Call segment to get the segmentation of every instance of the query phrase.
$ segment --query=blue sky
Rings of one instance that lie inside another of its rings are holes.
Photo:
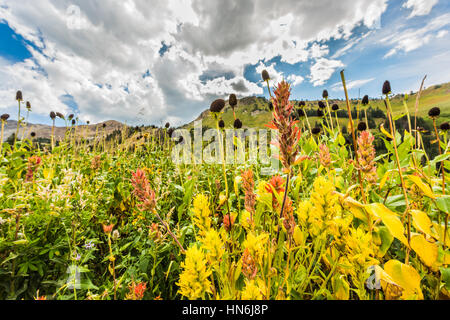
[[[0,0],[0,113],[10,113],[12,119],[17,118],[17,104],[14,100],[16,90],[20,89],[33,106],[32,122],[49,123],[48,112],[74,113],[83,121],[99,122],[112,119],[134,124],[161,124],[168,121],[177,126],[195,119],[215,98],[225,98],[233,92],[242,97],[252,95],[267,96],[267,89],[261,81],[260,71],[267,69],[275,82],[285,78],[293,84],[292,98],[313,100],[321,97],[322,90],[327,89],[331,98],[343,98],[339,71],[345,69],[351,97],[368,94],[379,98],[384,80],[390,80],[394,93],[417,91],[423,76],[428,75],[426,86],[450,81],[450,2],[443,0],[319,0],[315,1],[283,0],[275,2],[266,0],[184,0],[152,1],[132,0],[121,2],[109,0],[97,1],[33,0]]]

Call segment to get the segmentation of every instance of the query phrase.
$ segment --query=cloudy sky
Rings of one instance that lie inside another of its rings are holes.
[[[17,111],[15,92],[20,89],[33,106],[32,122],[48,123],[48,114],[50,110],[77,114],[81,120],[95,122],[112,119],[134,124],[161,124],[169,121],[175,126],[194,120],[215,98],[225,98],[232,92],[241,97],[254,95],[267,96],[267,89],[261,81],[260,72],[266,68],[274,81],[285,79],[293,83],[293,99],[318,99],[324,89],[328,89],[331,97],[343,98],[339,71],[345,68],[351,96],[368,94],[372,97],[380,97],[382,82],[390,79],[394,93],[417,91],[424,74],[428,75],[427,86],[450,81],[450,3],[446,0],[151,0],[82,0],[76,1],[54,0],[0,0],[0,113],[10,113],[13,120]]]

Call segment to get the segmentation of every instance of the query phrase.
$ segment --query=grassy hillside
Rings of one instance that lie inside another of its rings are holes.
[[[261,128],[270,121],[271,117],[268,107],[268,100],[262,97],[250,97],[239,100],[239,105],[236,109],[236,115],[243,123],[245,128]],[[419,116],[427,119],[428,110],[434,107],[440,107],[442,111],[439,123],[446,121],[450,121],[450,83],[438,85],[427,88],[422,92],[418,113]],[[397,115],[404,113],[403,98],[402,94],[392,97],[392,105],[394,114]],[[234,120],[231,107],[227,105],[222,116],[227,128],[232,128]],[[201,114],[197,120],[203,120],[203,127],[214,127],[215,125],[208,110]],[[410,95],[407,103],[411,116],[414,116],[417,93]],[[383,100],[379,99],[371,99],[369,108],[385,110],[385,106]],[[330,105],[337,103],[342,111],[347,109],[345,101],[341,100],[330,100]],[[307,109],[317,109],[318,101],[307,101]],[[357,107],[357,99],[351,100],[352,108]],[[346,119],[340,118],[341,126],[347,123]],[[310,120],[312,126],[318,119],[313,117]],[[193,122],[184,126],[189,129],[193,127]],[[377,124],[380,121],[376,120]]]

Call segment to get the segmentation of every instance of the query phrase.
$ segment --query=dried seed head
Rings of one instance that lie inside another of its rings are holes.
[[[320,100],[318,104],[320,109],[325,109],[326,108],[325,104],[321,101]]]
[[[31,137],[33,137],[33,139],[36,135],[36,133],[35,132],[31,132]]]
[[[65,119],[64,115],[58,112],[56,112],[56,116],[60,118],[61,119]]]
[[[268,107],[269,105],[269,110],[272,112],[274,110],[273,103],[271,102],[270,101]]]
[[[73,119],[72,121],[72,125],[75,125],[76,124],[76,120]]]
[[[107,123],[103,123],[102,127],[103,125],[103,128],[106,128],[107,125],[105,124]]]
[[[51,113],[50,111],[50,118],[53,120],[57,119],[56,118],[56,113],[52,111]]]
[[[312,129],[312,133],[313,135],[317,135],[321,133],[321,128],[317,127],[316,127]]]
[[[170,128],[170,124],[168,121],[165,125],[165,128],[168,129]]]
[[[26,107],[27,109],[31,109],[31,105],[29,101],[26,102]]]
[[[16,96],[16,100],[19,101],[23,101],[23,96],[21,91],[19,91],[21,90],[17,91]]]
[[[360,122],[358,125],[357,130],[360,131],[365,131],[367,130],[367,126],[365,122]]]
[[[243,123],[238,119],[236,119],[234,123],[234,128],[237,129],[241,129],[243,125]]]
[[[332,107],[332,111],[336,112],[340,109],[339,108],[338,104],[334,104]]]
[[[171,128],[168,130],[168,134],[171,139],[172,137],[172,136],[175,130],[173,129],[175,128]]]
[[[392,90],[391,91],[391,86],[389,81],[385,81],[385,82],[382,89],[382,93],[385,95],[386,95],[390,94]]]
[[[430,109],[429,114],[428,112],[429,116],[429,117],[434,118],[436,118],[440,116],[441,111],[439,107],[432,107],[434,108]]]
[[[224,109],[225,105],[225,101],[222,99],[217,99],[212,103],[210,107],[210,111],[214,113],[219,113]]]
[[[304,110],[302,109],[298,109],[297,111],[299,119],[300,118],[306,117],[304,116],[306,115]]]
[[[329,95],[327,90],[324,90],[323,93],[322,97],[325,99],[329,99],[328,98]]]
[[[262,77],[263,81],[269,81],[270,79],[270,78],[269,74],[267,70],[263,70],[262,73]]]
[[[362,100],[362,105],[365,106],[369,104],[369,96],[367,95],[365,95]]]
[[[70,121],[74,118],[74,114],[70,114],[68,117],[69,122]]]
[[[219,123],[219,127],[223,129],[224,127],[225,129],[225,124],[224,120],[220,120]]]
[[[322,118],[324,117],[324,112],[320,109],[318,109],[317,113],[317,117]]]
[[[299,107],[302,108],[304,108],[306,105],[305,101],[300,101],[299,103]]]
[[[90,125],[90,121],[85,122],[88,124],[86,125]]]
[[[9,119],[10,115],[8,114],[5,114],[1,115],[1,120],[3,121],[7,121]]]
[[[446,123],[441,124],[440,129],[443,131],[449,131],[450,129],[450,123],[448,122],[444,122]]]
[[[237,98],[235,94],[231,94],[229,98],[229,102],[230,106],[234,107],[237,106],[238,103]]]

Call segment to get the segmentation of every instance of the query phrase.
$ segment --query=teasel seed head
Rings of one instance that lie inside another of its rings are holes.
[[[364,122],[360,122],[358,125],[357,130],[363,132],[361,131],[366,131],[367,129],[367,124]]]
[[[365,106],[369,104],[369,96],[367,95],[365,95],[362,100],[362,105]]]
[[[37,135],[36,134],[35,132],[31,132],[30,136],[31,134],[31,138],[32,136],[33,138]]]
[[[325,109],[326,108],[325,104],[321,101],[320,100],[318,104],[320,109]]]
[[[338,104],[334,104],[332,107],[332,111],[336,112],[340,109],[339,108]]]
[[[74,118],[71,123],[73,124],[71,125],[75,125],[76,124],[76,120]]]
[[[9,119],[10,115],[8,114],[5,114],[1,115],[1,120],[3,121],[7,121]]]
[[[26,107],[29,111],[31,109],[31,105],[29,101],[27,101],[26,103]]]
[[[85,122],[88,124],[86,125],[90,125],[90,121]]]
[[[50,118],[53,120],[57,119],[56,118],[56,113],[52,111],[51,113],[50,111]]]
[[[234,128],[237,129],[241,129],[243,125],[243,123],[238,119],[236,119],[234,123]]]
[[[21,91],[19,91],[21,90],[17,91],[16,96],[16,100],[19,101],[23,101],[23,96]]]
[[[268,107],[269,105],[269,109],[272,113],[274,109],[273,104],[270,100]]]
[[[229,102],[230,106],[234,108],[235,107],[236,107],[238,103],[237,98],[235,94],[231,94],[229,98]]]
[[[441,112],[440,108],[438,107],[434,107],[431,109],[430,110],[428,114],[430,118],[436,118],[440,116]]]
[[[65,119],[64,115],[62,113],[58,112],[56,112],[56,116],[60,118],[61,119]]]
[[[324,90],[323,93],[322,97],[324,98],[322,99],[328,99],[328,97],[329,95],[327,90]]]
[[[168,121],[165,125],[165,128],[168,129],[170,128],[170,124]]]
[[[270,79],[270,78],[269,74],[267,70],[263,70],[262,73],[262,77],[263,81],[269,81]]]
[[[440,127],[441,130],[446,132],[450,130],[450,123],[448,122],[444,122],[446,123],[442,123]]]
[[[382,91],[383,95],[388,95],[390,94],[392,90],[391,91],[391,86],[389,81],[385,81],[384,85],[383,86]]]
[[[225,105],[225,101],[222,99],[217,99],[212,103],[210,107],[210,111],[214,113],[219,113],[224,109]]]
[[[319,135],[321,133],[321,129],[320,127],[316,127],[312,129],[312,134],[315,135]]]
[[[219,122],[219,128],[223,129],[224,127],[225,129],[225,121],[221,120]]]
[[[318,109],[317,114],[317,115],[319,118],[323,118],[325,116],[323,111],[320,109]]]

